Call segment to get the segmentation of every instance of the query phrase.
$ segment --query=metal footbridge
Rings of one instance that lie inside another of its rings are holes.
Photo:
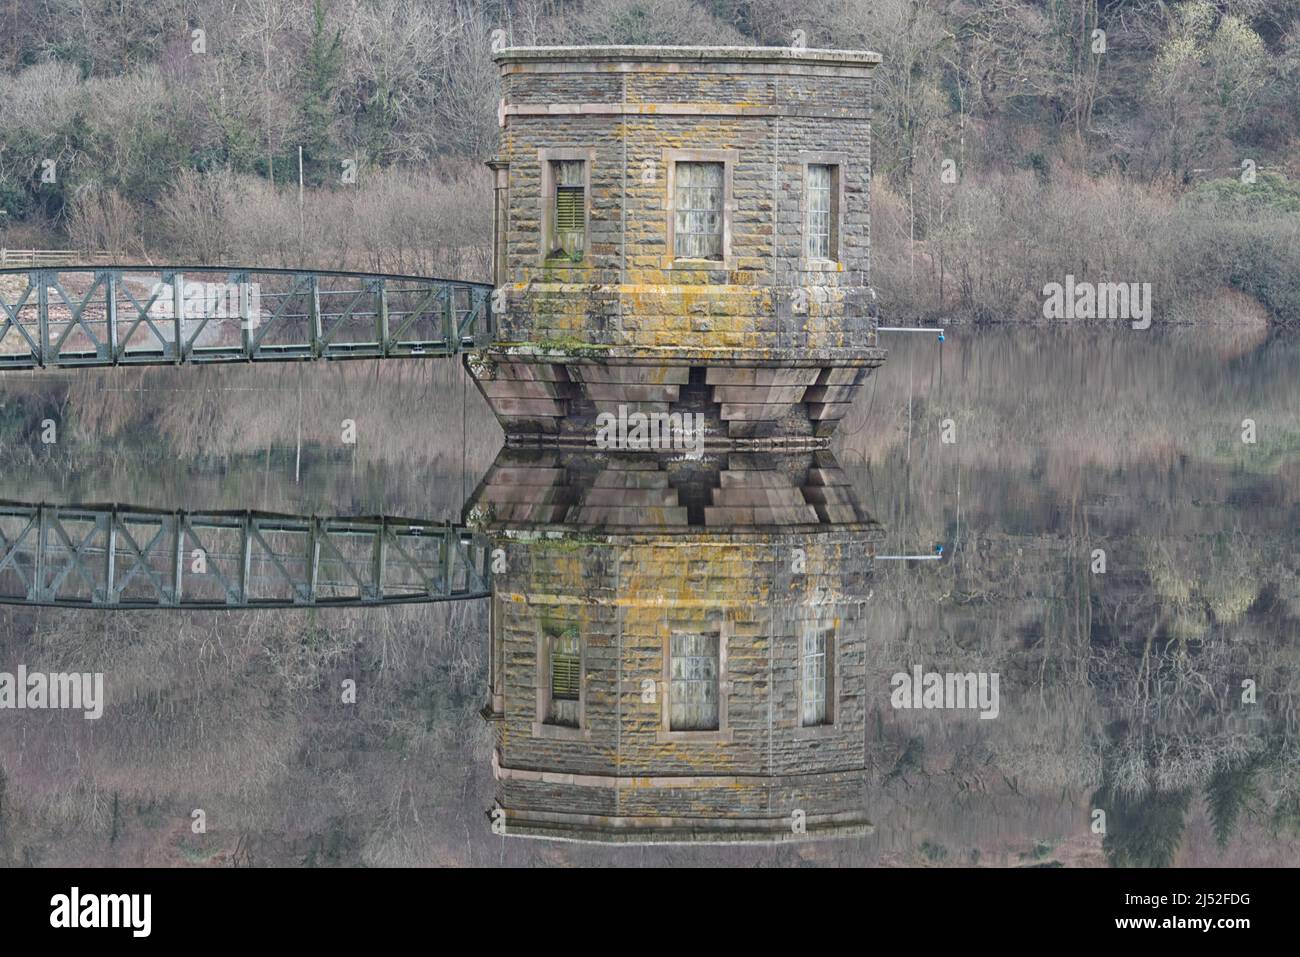
[[[0,370],[67,367],[448,356],[489,343],[492,331],[490,284],[387,274],[206,266],[123,266],[0,270]]]

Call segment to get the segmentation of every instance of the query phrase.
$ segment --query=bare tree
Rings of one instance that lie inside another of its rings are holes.
[[[105,251],[120,261],[130,251],[143,249],[138,208],[123,198],[117,190],[86,187],[75,193],[68,219],[68,233],[74,244],[83,251]]]

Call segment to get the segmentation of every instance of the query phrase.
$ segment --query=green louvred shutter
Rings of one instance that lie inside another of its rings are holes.
[[[563,634],[552,637],[551,666],[551,695],[553,700],[578,700],[580,685],[580,650],[576,629],[569,628]]]
[[[576,700],[579,695],[579,664],[577,658],[557,655],[553,660],[552,685],[552,697],[558,699],[569,699]]]
[[[557,208],[556,212],[557,228],[563,232],[582,230],[584,226],[584,189],[580,186],[562,186],[557,189]]]

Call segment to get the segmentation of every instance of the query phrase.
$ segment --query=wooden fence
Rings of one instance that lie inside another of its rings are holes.
[[[74,265],[104,265],[115,264],[122,261],[110,253],[101,251],[90,252],[74,250],[24,249],[0,249],[0,269],[13,268],[31,268],[60,267]]]

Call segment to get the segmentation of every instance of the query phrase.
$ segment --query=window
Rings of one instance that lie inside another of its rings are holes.
[[[805,727],[830,724],[833,718],[828,690],[832,688],[832,670],[834,658],[834,627],[814,623],[803,631],[800,659],[801,702],[801,725]]]
[[[805,230],[807,259],[822,261],[838,260],[838,167],[830,164],[809,164],[806,168],[806,215]]]
[[[739,160],[739,150],[665,149],[662,154],[666,177],[666,188],[662,196],[665,212],[666,242],[661,268],[691,271],[735,270],[736,261],[733,249],[734,179]],[[693,282],[713,281],[711,276],[697,274],[687,279]]]
[[[670,691],[670,706],[669,727],[671,731],[710,731],[719,729],[719,633],[701,634],[675,633],[671,635]]]
[[[586,193],[584,163],[580,160],[552,160],[552,173],[555,186],[553,220],[552,255],[563,255],[575,260],[582,259],[585,248],[586,228]]]
[[[547,649],[549,680],[549,705],[546,723],[577,728],[580,724],[581,656],[577,623],[557,624],[548,621],[544,626],[544,635]]]
[[[674,228],[674,253],[678,259],[700,259],[723,260],[723,246],[725,175],[725,164],[718,162],[678,162],[675,169]]]

